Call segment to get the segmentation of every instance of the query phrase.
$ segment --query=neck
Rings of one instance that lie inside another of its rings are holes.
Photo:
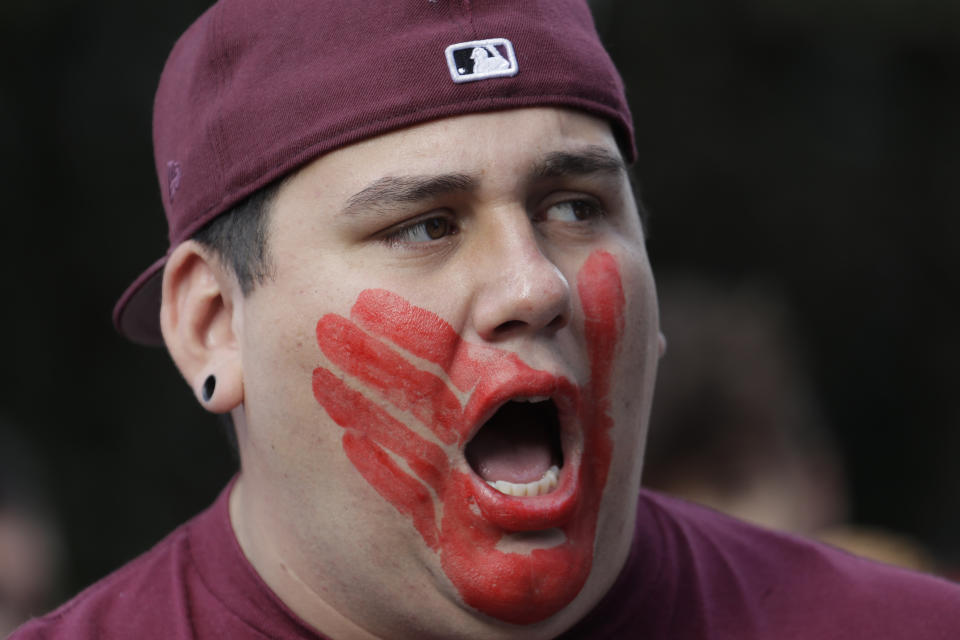
[[[378,640],[374,636],[342,614],[300,578],[294,569],[285,561],[283,551],[271,543],[271,538],[256,523],[256,518],[250,517],[250,510],[245,500],[243,475],[236,481],[230,496],[229,512],[231,524],[244,555],[267,585],[284,604],[307,624],[315,629],[322,635],[333,640]]]

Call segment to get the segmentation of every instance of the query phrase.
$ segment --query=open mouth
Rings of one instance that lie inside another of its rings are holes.
[[[521,497],[532,497],[549,493],[557,487],[563,462],[563,453],[557,407],[551,398],[539,397],[535,398],[516,398],[504,404],[482,426],[465,448],[465,456],[473,471],[491,486],[503,494]]]

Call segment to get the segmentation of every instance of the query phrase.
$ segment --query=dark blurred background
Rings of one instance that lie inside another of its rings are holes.
[[[655,271],[665,280],[677,274],[709,281],[721,289],[759,282],[791,310],[794,337],[830,436],[843,460],[850,522],[906,533],[930,550],[944,567],[960,563],[960,403],[954,393],[960,356],[960,257],[960,4],[952,0],[595,0],[597,23],[625,78],[635,116],[640,157],[637,169],[646,203],[653,214],[649,247]],[[125,285],[166,249],[166,231],[153,170],[150,137],[152,95],[164,60],[177,35],[209,4],[201,0],[143,3],[126,0],[4,0],[0,5],[0,168],[3,218],[2,285],[4,354],[0,382],[0,416],[40,458],[65,543],[63,597],[143,551],[212,500],[235,468],[218,424],[199,409],[164,351],[129,345],[113,333],[108,314]]]

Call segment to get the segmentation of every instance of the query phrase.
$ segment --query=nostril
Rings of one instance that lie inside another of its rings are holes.
[[[500,334],[508,333],[514,330],[519,329],[527,325],[525,322],[518,320],[512,320],[503,323],[499,325],[495,328],[495,333]]]
[[[510,320],[499,325],[495,328],[494,332],[499,335],[510,333],[528,326],[528,323],[521,320]],[[551,330],[557,330],[567,325],[566,315],[558,314],[544,327]]]

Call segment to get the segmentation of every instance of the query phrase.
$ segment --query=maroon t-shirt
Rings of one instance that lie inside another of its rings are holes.
[[[960,638],[960,587],[951,583],[878,564],[796,537],[763,530],[688,503],[646,492],[641,494],[634,542],[626,567],[601,604],[561,638],[641,638],[645,640],[748,639],[804,640],[899,639],[924,640]],[[73,640],[300,639],[316,640],[323,638],[295,615],[272,593],[242,554],[231,527],[228,514],[229,486],[210,508],[172,533],[152,550],[86,590],[47,616],[31,621],[14,633],[10,640],[53,639]]]

